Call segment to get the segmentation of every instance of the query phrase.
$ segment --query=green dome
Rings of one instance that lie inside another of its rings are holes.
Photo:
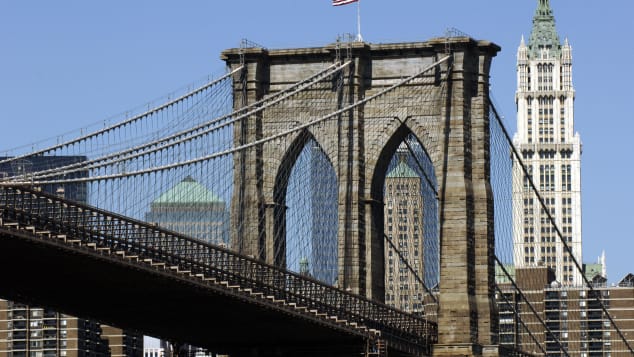
[[[200,204],[225,203],[222,199],[209,190],[204,186],[194,180],[192,177],[188,176],[179,183],[169,190],[160,195],[157,199],[152,202],[152,204]]]
[[[401,160],[397,166],[388,173],[386,177],[389,178],[419,178],[419,175],[403,160]]]

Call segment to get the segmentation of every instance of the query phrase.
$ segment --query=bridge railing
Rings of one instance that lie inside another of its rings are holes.
[[[124,251],[126,255],[135,255],[142,259],[149,259],[185,270],[244,288],[248,288],[279,300],[316,310],[320,313],[378,330],[385,336],[428,347],[437,341],[437,325],[418,316],[402,312],[388,306],[322,283],[314,279],[279,268],[214,245],[164,229],[152,224],[132,219],[93,207],[72,202],[31,188],[4,186],[0,188],[0,209],[4,218],[67,236],[114,251]]]

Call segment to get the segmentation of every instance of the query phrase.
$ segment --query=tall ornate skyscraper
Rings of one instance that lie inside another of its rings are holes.
[[[514,144],[519,150],[536,186],[539,190],[574,256],[580,263],[582,254],[580,160],[581,152],[581,141],[578,133],[574,133],[574,101],[575,93],[572,81],[572,64],[571,47],[566,39],[562,45],[555,27],[555,21],[549,0],[538,0],[538,6],[533,19],[533,28],[527,45],[522,37],[517,56],[517,132],[514,138]],[[520,165],[514,166],[514,256],[516,267],[544,265],[554,268],[558,282],[567,285],[581,284],[582,279],[549,221],[547,212],[542,210],[540,202],[530,192],[530,185],[522,173]]]
[[[423,223],[423,199],[421,195],[421,177],[407,164],[408,148],[402,143],[397,152],[398,163],[387,174],[385,180],[385,194],[384,199],[386,203],[384,218],[385,233],[401,254],[415,271],[419,278],[424,279],[425,275]],[[405,262],[401,259],[395,248],[386,242],[385,247],[385,304],[410,312],[420,313],[424,311],[423,290]]]

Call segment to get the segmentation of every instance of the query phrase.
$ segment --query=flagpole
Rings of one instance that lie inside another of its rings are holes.
[[[363,39],[361,33],[361,13],[360,8],[361,0],[358,0],[357,3],[357,41],[359,42],[363,42]]]

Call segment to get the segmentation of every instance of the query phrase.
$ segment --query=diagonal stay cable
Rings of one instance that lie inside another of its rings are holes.
[[[40,155],[68,146],[72,145],[85,140],[111,131],[137,121],[148,116],[193,96],[211,87],[238,72],[243,67],[239,67],[215,80],[197,88],[177,98],[130,118],[102,129],[93,132],[65,142],[51,146],[47,148],[39,150],[29,153],[6,159],[0,161],[0,164],[13,161],[24,158]]]
[[[58,176],[61,171],[65,174],[104,167],[150,154],[191,141],[216,130],[226,127],[246,117],[253,115],[298,93],[340,70],[348,66],[352,62],[347,62],[341,65],[333,64],[318,73],[300,81],[279,92],[225,115],[211,120],[195,127],[187,129],[164,138],[147,143],[99,158],[39,172],[35,174],[28,175],[28,179],[48,178]],[[18,178],[27,178],[23,175],[6,178],[2,182],[14,181]],[[239,113],[243,113],[228,121],[221,122]],[[209,126],[222,122],[216,126]]]
[[[415,161],[418,167],[423,174],[424,178],[428,185],[433,191],[437,200],[439,200],[439,195],[435,185],[424,168],[418,157],[416,156],[412,147],[408,140],[404,140],[404,142]],[[410,118],[409,116],[403,121],[402,121],[397,117],[394,118],[403,124]],[[429,155],[424,147],[422,147],[424,153],[429,157]]]
[[[512,154],[516,159],[529,183],[549,221],[563,245],[565,250],[568,254],[579,272],[583,272],[582,267],[573,254],[572,250],[564,238],[555,220],[533,180],[532,177],[513,143],[509,134],[503,124],[499,114],[492,102],[490,103],[490,107],[504,134],[509,144],[512,151]],[[601,294],[593,294],[595,299],[600,305],[603,312],[610,321],[619,336],[628,348],[630,353],[634,355],[634,350],[625,337],[623,333],[616,323],[599,297]],[[585,274],[581,274],[582,278],[589,290],[594,292],[596,291]]]
[[[384,238],[396,252],[400,259],[413,274],[415,278],[423,287],[427,293],[431,296],[435,303],[438,303],[437,299],[430,289],[427,286],[407,260],[402,253],[397,247],[389,236],[384,233]]]
[[[326,115],[271,136],[257,140],[253,142],[208,155],[192,159],[161,166],[123,173],[106,175],[95,177],[77,178],[62,180],[38,181],[39,184],[50,184],[69,183],[86,182],[143,175],[149,173],[169,170],[178,167],[190,165],[205,161],[230,155],[274,140],[302,130],[356,108],[403,85],[411,81],[442,63],[446,62],[452,56],[446,56],[417,73],[399,81],[396,83],[368,97]],[[7,185],[4,183],[0,183],[0,186]],[[11,184],[15,185],[16,181]],[[27,184],[30,182],[22,182]]]
[[[515,307],[508,299],[504,293],[503,293],[498,284],[495,284],[495,287],[498,292],[502,298],[503,298],[505,303],[512,307],[513,312],[517,319],[525,330],[526,330],[533,341],[538,347],[543,354],[546,355],[546,351],[544,349],[542,345],[537,339],[521,317],[520,317],[519,313]]]
[[[539,315],[534,307],[530,302],[522,290],[518,286],[507,270],[496,255],[495,256],[496,262],[511,283],[514,289],[519,293],[521,298],[527,305],[533,314],[534,316],[552,337],[560,348],[563,353],[568,357],[570,357],[567,350],[564,348],[559,340],[553,332]]]
[[[423,287],[427,293],[431,296],[434,301],[434,303],[438,303],[436,296],[435,296],[415,270],[390,238],[384,232],[384,236],[386,240],[390,245],[397,253],[402,262],[404,262],[408,270],[413,274],[415,278]],[[436,188],[413,149],[407,139],[403,141],[407,147],[409,152],[414,159],[418,167],[424,176],[426,181],[429,186],[433,191],[437,200],[439,197]],[[402,122],[398,116],[393,118],[397,120],[402,124],[410,118],[408,117]],[[422,149],[427,156],[429,156],[427,152],[424,147]]]

